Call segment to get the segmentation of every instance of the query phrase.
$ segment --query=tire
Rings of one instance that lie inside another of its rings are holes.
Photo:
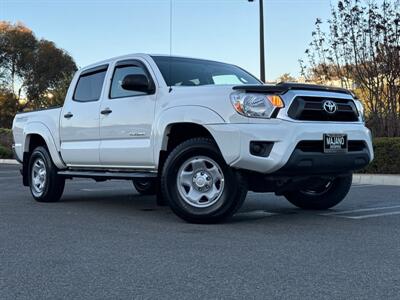
[[[155,195],[157,191],[157,183],[156,179],[150,178],[136,178],[132,180],[134,186],[138,193],[139,193],[142,195]]]
[[[161,177],[161,189],[163,197],[167,202],[175,214],[184,220],[191,223],[218,223],[233,215],[242,205],[248,192],[244,181],[238,172],[228,166],[225,162],[217,146],[211,139],[205,138],[195,138],[186,141],[175,148],[169,155],[164,165]]]
[[[293,191],[284,194],[287,200],[294,205],[300,208],[310,210],[325,210],[333,207],[340,203],[344,199],[348,193],[350,189],[352,182],[352,174],[346,174],[337,177],[330,181],[324,181],[319,184],[315,184],[307,190],[307,187],[301,190]]]
[[[39,147],[35,148],[30,157],[29,162],[28,172],[29,180],[29,185],[31,193],[34,199],[39,202],[57,202],[62,196],[65,184],[65,179],[57,174],[57,168],[53,163],[48,150],[44,147]]]

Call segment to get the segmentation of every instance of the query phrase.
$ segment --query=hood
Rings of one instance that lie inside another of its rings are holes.
[[[347,94],[354,96],[353,93],[348,90],[341,88],[327,86],[310,84],[292,83],[279,83],[275,85],[242,85],[233,87],[234,90],[243,90],[247,92],[260,93],[265,93],[284,94],[291,90],[301,90],[314,91],[333,92]]]

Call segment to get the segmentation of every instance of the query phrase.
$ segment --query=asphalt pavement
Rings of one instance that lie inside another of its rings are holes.
[[[129,181],[111,181],[100,183],[85,179],[68,181],[62,201],[57,203],[38,203],[33,200],[27,188],[22,186],[17,166],[0,165],[0,299],[222,299],[271,299],[400,299],[400,187],[369,185],[354,185],[348,197],[334,209],[322,213],[298,210],[283,198],[270,194],[249,193],[242,210],[226,223],[215,225],[193,225],[181,221],[166,207],[156,206],[154,197],[138,195]]]

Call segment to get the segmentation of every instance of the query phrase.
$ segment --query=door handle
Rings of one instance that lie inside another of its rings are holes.
[[[73,117],[73,114],[70,112],[68,112],[68,113],[64,115],[64,118],[70,119],[69,118]]]
[[[111,112],[112,114],[112,110],[108,108],[107,108],[103,110],[102,109],[101,114],[106,115],[110,114]]]

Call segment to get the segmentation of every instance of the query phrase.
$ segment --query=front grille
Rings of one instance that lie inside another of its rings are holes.
[[[298,149],[304,152],[314,152],[323,153],[324,151],[323,141],[321,140],[309,140],[307,141],[301,141],[297,144],[296,149]],[[349,140],[348,143],[348,152],[352,152],[363,151],[367,146],[365,142],[366,141],[354,140]]]
[[[296,97],[293,101],[288,111],[288,115],[293,119],[297,120],[314,121],[343,121],[345,122],[358,121],[358,113],[355,104],[352,100],[348,99],[329,98],[323,97]],[[336,104],[337,108],[336,112],[330,113],[324,110],[323,105],[326,100],[332,101]]]

